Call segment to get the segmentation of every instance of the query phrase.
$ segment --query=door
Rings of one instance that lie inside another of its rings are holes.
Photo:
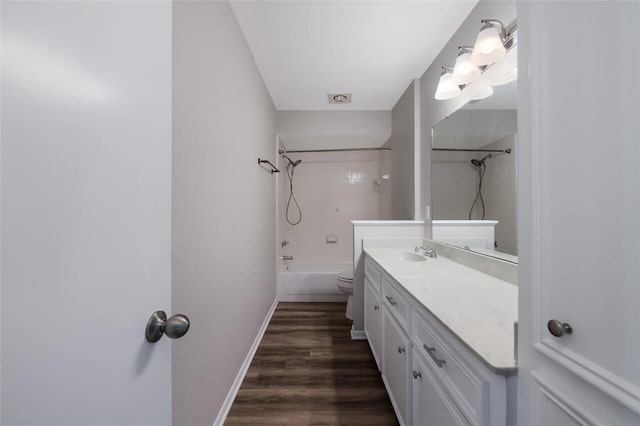
[[[147,320],[156,309],[170,312],[171,108],[171,2],[1,2],[2,35],[1,260],[2,307],[1,335],[2,425],[169,425],[171,420],[171,343],[166,337],[154,344],[147,343],[143,334]]]
[[[519,96],[519,128],[525,129],[518,160],[522,248],[520,252],[519,309],[519,424],[640,424],[640,312],[638,308],[640,299],[640,144],[640,82],[624,76],[640,74],[640,29],[640,2],[522,2],[518,4],[520,69],[529,71],[520,75]],[[603,38],[589,22],[608,22],[608,36]],[[581,60],[594,53],[593,60],[576,75],[571,70]],[[611,40],[625,40],[624,48],[611,48]],[[573,48],[567,50],[556,44],[560,38]]]
[[[409,356],[411,349],[411,342],[386,308],[382,311],[383,327],[382,331],[383,343],[382,355],[383,359],[382,374],[383,380],[387,386],[388,393],[396,412],[399,421],[401,425],[411,424],[409,406],[409,389],[410,385],[409,380]]]
[[[365,310],[364,314],[365,318],[364,325],[366,336],[369,342],[376,363],[379,370],[381,369],[381,312],[382,304],[378,296],[368,278],[365,275],[364,302]]]
[[[470,424],[462,414],[459,409],[449,396],[430,369],[423,363],[418,353],[414,349],[412,358],[413,366],[412,376],[413,378],[412,393],[413,399],[413,424],[421,426],[462,426]]]

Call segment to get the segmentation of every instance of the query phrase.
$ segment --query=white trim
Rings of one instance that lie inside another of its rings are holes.
[[[353,340],[368,340],[366,334],[364,330],[357,330],[352,327],[351,331],[350,332],[352,341]]]
[[[414,118],[414,186],[414,220],[424,220],[423,215],[421,185],[421,105],[421,79],[417,77],[414,81]]]
[[[578,404],[571,398],[561,391],[548,380],[537,370],[532,370],[530,373],[538,386],[538,391],[534,396],[537,409],[533,412],[538,416],[542,411],[543,397],[547,398],[560,409],[575,421],[581,424],[590,424],[592,425],[603,424],[602,420],[598,418],[586,408]],[[535,424],[541,424],[542,419],[537,418]]]
[[[553,342],[546,341],[541,338],[541,342],[534,345],[534,348],[551,359],[583,379],[597,387],[598,389],[635,412],[640,414],[640,388],[614,374],[572,351],[565,348]]]
[[[248,370],[272,317],[278,303],[278,299],[276,298],[269,310],[247,355],[244,360],[232,385],[223,403],[213,424],[213,426],[222,426],[226,419]]]

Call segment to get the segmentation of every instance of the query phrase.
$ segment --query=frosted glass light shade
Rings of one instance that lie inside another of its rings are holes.
[[[454,83],[452,79],[452,73],[449,71],[444,71],[440,77],[434,98],[437,100],[443,100],[450,99],[455,97],[461,93],[461,91],[457,84]]]
[[[498,86],[507,84],[516,80],[517,80],[518,74],[518,69],[519,68],[515,67],[510,71],[508,72],[493,83],[493,85]]]
[[[493,95],[494,92],[492,87],[490,86],[484,90],[474,97],[473,96],[472,100],[479,100],[487,98]]]
[[[503,44],[499,28],[495,26],[485,25],[478,35],[470,59],[471,62],[477,66],[489,65],[505,56],[506,50]]]
[[[470,49],[461,50],[456,60],[452,75],[453,82],[459,85],[465,85],[479,78],[481,74],[480,69],[470,61],[471,56]]]

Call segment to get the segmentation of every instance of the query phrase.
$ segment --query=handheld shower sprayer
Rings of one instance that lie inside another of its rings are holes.
[[[485,166],[485,160],[488,158],[492,157],[492,155],[491,153],[487,155],[480,160],[476,159],[472,159],[471,162],[473,166],[480,167]]]
[[[485,206],[483,197],[482,192],[482,185],[484,176],[486,169],[485,159],[492,157],[492,153],[486,154],[486,156],[479,160],[477,159],[471,159],[470,161],[473,166],[477,168],[479,180],[478,185],[478,191],[469,211],[468,217],[471,221],[473,211],[475,206],[478,202],[480,203],[481,213],[481,219],[484,220],[485,218]]]
[[[289,161],[289,165],[291,165],[294,167],[298,166],[302,161],[301,159],[294,161],[290,159],[287,155],[283,154],[282,153],[283,158],[287,159]]]
[[[294,170],[302,161],[301,159],[294,161],[288,157],[285,153],[281,151],[282,157],[289,162],[286,167],[287,174],[289,181],[289,196],[286,207],[285,216],[286,221],[291,225],[297,225],[301,222],[302,218],[302,212],[300,207],[295,197],[293,192]],[[289,213],[291,201],[293,201],[298,211],[298,216],[297,220],[293,220],[289,217]]]

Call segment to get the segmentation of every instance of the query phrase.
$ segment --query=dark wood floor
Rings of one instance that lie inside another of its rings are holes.
[[[244,424],[301,425],[321,424],[328,425],[398,425],[397,420],[367,342],[351,340],[349,332],[351,326],[344,316],[345,303],[279,303],[231,409],[225,424],[230,425]]]

